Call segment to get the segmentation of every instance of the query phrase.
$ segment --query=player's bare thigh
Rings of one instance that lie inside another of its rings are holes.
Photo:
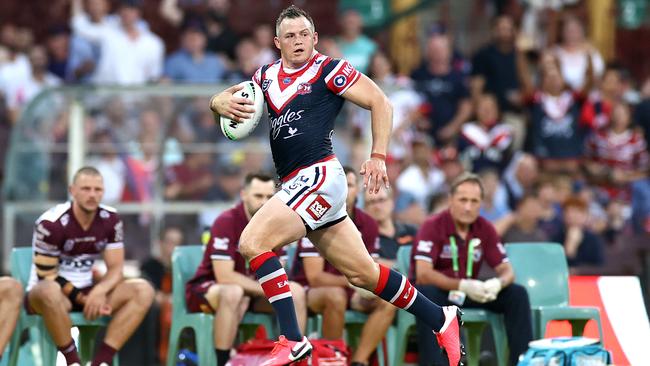
[[[66,311],[70,312],[72,309],[72,303],[63,293],[59,284],[51,280],[41,280],[29,291],[27,295],[30,306],[37,314],[42,314],[42,310],[46,310],[49,306],[49,304],[63,304]],[[36,304],[43,304],[42,309]]]
[[[245,306],[247,309],[250,298],[244,294],[244,290],[241,286],[234,284],[213,284],[205,294],[205,298],[215,313],[219,308],[219,304],[222,302],[229,304],[235,307],[238,306],[244,302],[247,304]]]
[[[274,196],[260,208],[258,212],[253,216],[240,237],[239,250],[244,257],[250,259],[260,254],[288,244],[305,236],[306,232],[303,222],[299,215],[278,198]]]
[[[322,313],[326,307],[331,307],[340,309],[343,313],[346,310],[348,301],[348,296],[344,288],[335,286],[326,286],[324,287],[320,287],[310,288],[307,292],[307,305],[310,310],[317,313]]]
[[[373,289],[377,283],[379,275],[379,271],[377,265],[369,254],[356,227],[348,216],[342,221],[333,226],[310,232],[307,236],[318,249],[322,256],[345,276],[353,285],[369,289]]]
[[[107,300],[112,309],[113,312],[117,311],[130,301],[136,301],[144,310],[148,310],[153,300],[154,295],[154,291],[151,285],[146,281],[142,279],[130,279],[120,282],[109,294]]]

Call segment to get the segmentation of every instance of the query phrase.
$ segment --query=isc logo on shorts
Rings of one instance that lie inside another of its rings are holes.
[[[319,220],[332,206],[319,194],[314,200],[307,208],[306,210],[314,220]]]

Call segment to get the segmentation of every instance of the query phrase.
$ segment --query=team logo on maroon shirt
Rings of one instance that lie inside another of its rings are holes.
[[[314,220],[319,220],[332,206],[319,194],[309,206],[308,206],[306,210]]]
[[[297,94],[302,95],[308,94],[311,93],[312,89],[312,85],[309,83],[301,83],[300,85],[299,83],[297,90]]]

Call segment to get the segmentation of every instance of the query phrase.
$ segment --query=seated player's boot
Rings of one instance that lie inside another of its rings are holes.
[[[464,348],[460,340],[460,334],[461,318],[462,312],[455,306],[444,306],[443,310],[445,317],[445,323],[439,332],[434,332],[437,338],[438,344],[448,358],[450,366],[457,366],[462,365],[461,358],[464,354]]]
[[[296,361],[304,359],[310,355],[313,347],[306,337],[303,336],[303,338],[300,342],[290,341],[281,335],[275,345],[275,346],[268,357],[260,366],[281,366],[288,365]]]

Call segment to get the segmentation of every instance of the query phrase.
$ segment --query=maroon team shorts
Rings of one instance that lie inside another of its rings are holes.
[[[25,309],[28,314],[32,315],[36,314],[36,313],[29,303],[29,297],[28,299],[29,292],[27,292],[24,296],[24,300],[23,304]],[[74,303],[73,302],[71,311],[74,312],[78,312],[83,311],[84,306],[79,304]],[[93,285],[87,287],[79,289],[83,294],[87,295],[93,289]]]
[[[215,281],[211,280],[195,284],[187,285],[185,293],[185,297],[188,311],[195,313],[199,312],[202,313],[213,314],[214,310],[209,303],[205,296],[210,287],[216,283]]]

